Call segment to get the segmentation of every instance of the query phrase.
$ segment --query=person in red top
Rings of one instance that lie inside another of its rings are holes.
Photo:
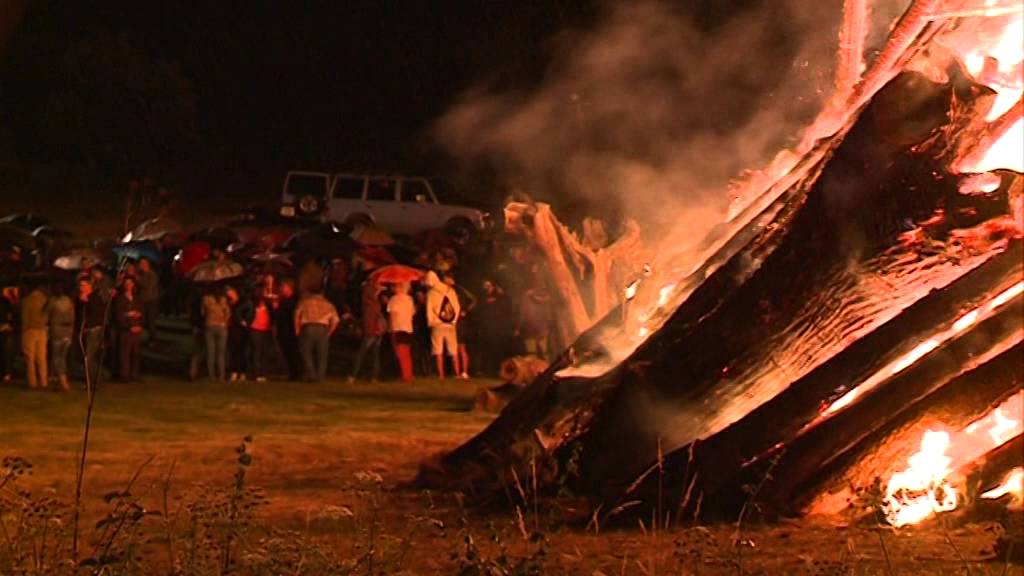
[[[372,381],[377,381],[379,377],[380,365],[380,348],[383,336],[387,330],[387,322],[384,314],[385,304],[381,287],[368,280],[363,284],[362,297],[362,312],[363,334],[361,343],[355,359],[353,370],[348,380],[352,383],[358,377],[367,353],[372,354]]]
[[[274,345],[274,339],[273,332],[276,321],[275,317],[276,311],[272,301],[268,296],[261,285],[255,289],[251,302],[245,307],[243,321],[249,332],[252,364],[252,374],[257,382],[266,382],[267,364],[273,353]]]

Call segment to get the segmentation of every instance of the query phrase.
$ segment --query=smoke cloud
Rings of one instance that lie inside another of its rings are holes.
[[[649,235],[661,234],[666,226],[689,226],[695,243],[724,216],[728,205],[727,184],[745,169],[761,167],[785,146],[799,139],[800,129],[814,117],[830,92],[842,1],[763,0],[711,25],[700,25],[686,9],[656,0],[635,2],[607,4],[597,25],[591,30],[572,32],[552,47],[553,59],[540,86],[515,92],[481,86],[467,93],[434,126],[433,137],[466,168],[495,170],[505,187],[560,206],[566,200],[581,201],[593,215],[620,214],[637,219]]]

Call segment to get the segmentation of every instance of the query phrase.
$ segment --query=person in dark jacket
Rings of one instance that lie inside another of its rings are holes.
[[[133,276],[125,276],[114,300],[114,322],[117,333],[119,360],[119,379],[125,382],[137,381],[140,377],[139,371],[140,365],[140,347],[144,323],[144,315],[143,304],[137,294],[136,282]]]
[[[160,279],[151,262],[147,258],[139,259],[137,270],[138,297],[143,308],[145,328],[148,333],[148,342],[152,344],[157,341],[157,331],[156,322],[159,315],[160,305]]]
[[[101,292],[96,291],[91,276],[82,276],[78,282],[78,302],[79,310],[78,315],[81,320],[81,340],[84,370],[88,382],[95,384],[98,380],[102,369],[103,355],[104,332],[108,310],[107,302]]]
[[[248,360],[248,327],[245,319],[252,304],[248,299],[242,299],[237,289],[229,286],[225,291],[225,295],[232,310],[230,321],[228,327],[228,369],[230,381],[245,381],[246,377]]]
[[[302,377],[302,362],[298,342],[298,338],[294,329],[294,320],[297,301],[294,282],[290,279],[285,279],[280,284],[278,298],[278,305],[275,320],[277,341],[284,357],[290,381],[299,381]]]
[[[10,384],[13,378],[16,338],[19,329],[18,322],[19,315],[18,286],[9,286],[3,288],[0,298],[0,372],[4,384]]]

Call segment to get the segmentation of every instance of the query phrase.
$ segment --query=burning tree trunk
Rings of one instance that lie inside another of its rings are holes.
[[[622,288],[613,281],[617,278],[613,273],[616,268],[635,268],[641,249],[639,228],[634,220],[627,221],[622,235],[614,243],[605,247],[583,242],[555,217],[549,205],[541,203],[534,204],[512,203],[505,210],[507,231],[524,235],[543,254],[548,274],[566,308],[572,340],[579,336],[618,304]]]

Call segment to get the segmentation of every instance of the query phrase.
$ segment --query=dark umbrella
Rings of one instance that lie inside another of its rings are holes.
[[[180,224],[176,221],[167,217],[161,216],[144,221],[134,228],[130,233],[130,240],[136,241],[153,240],[159,240],[167,235],[176,233],[181,230]]]
[[[284,248],[289,251],[306,254],[320,259],[330,259],[342,257],[347,258],[359,248],[359,244],[347,235],[343,233],[327,233],[323,231],[306,231],[295,235],[285,243]]]
[[[238,234],[231,229],[219,227],[215,227],[193,233],[189,238],[189,241],[202,241],[206,242],[213,248],[223,250],[230,245],[240,241]]]
[[[394,238],[384,230],[378,227],[372,226],[365,226],[357,229],[351,234],[352,238],[362,245],[367,246],[389,246],[395,244]]]
[[[193,281],[201,283],[212,283],[239,277],[244,274],[244,269],[242,265],[236,262],[229,260],[211,260],[195,266],[191,271],[189,276]]]
[[[0,218],[0,224],[11,225],[29,231],[33,231],[41,227],[51,225],[50,221],[38,215],[30,213],[16,213]]]
[[[0,225],[0,249],[9,250],[16,246],[20,248],[24,253],[35,249],[37,245],[36,239],[29,230],[13,225],[8,224]]]
[[[120,259],[130,259],[137,260],[145,258],[155,264],[159,262],[161,258],[161,253],[158,247],[153,242],[145,241],[143,242],[131,242],[118,245],[112,248],[112,252]]]
[[[249,256],[254,268],[265,274],[284,275],[290,274],[294,269],[294,264],[287,254],[268,252],[262,252]]]

